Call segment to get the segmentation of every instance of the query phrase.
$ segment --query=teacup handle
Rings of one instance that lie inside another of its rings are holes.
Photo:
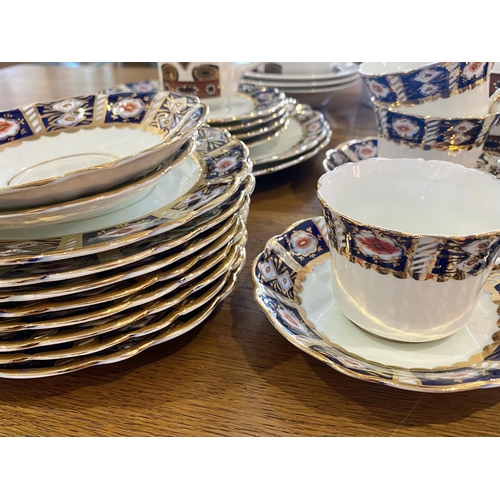
[[[496,114],[500,113],[500,89],[497,89],[489,98],[489,113],[493,113]]]

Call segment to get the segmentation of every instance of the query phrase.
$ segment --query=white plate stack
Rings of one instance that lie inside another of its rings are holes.
[[[320,107],[326,105],[334,96],[336,92],[354,85],[359,81],[358,64],[353,62],[272,62],[264,63],[254,70],[245,74],[242,80],[253,84],[277,87],[289,96],[314,107]]]

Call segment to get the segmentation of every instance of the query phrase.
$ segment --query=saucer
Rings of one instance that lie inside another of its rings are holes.
[[[361,139],[355,139],[338,144],[335,148],[328,150],[323,161],[324,172],[328,172],[341,165],[348,162],[355,162],[365,159],[372,158],[377,156],[377,138],[372,136]],[[492,175],[496,177],[500,177],[500,151],[489,150],[485,150],[479,158],[476,168]]]
[[[73,97],[51,102],[29,104],[14,110],[0,112],[0,209],[11,211],[59,203],[99,193],[116,187],[150,170],[169,158],[207,121],[208,108],[197,99],[167,92],[144,92],[112,95],[101,94]]]
[[[326,224],[323,217],[298,221],[283,233],[269,240],[263,252],[258,255],[251,268],[256,300],[275,328],[289,341],[298,348],[342,373],[355,378],[407,390],[426,392],[456,392],[479,388],[500,387],[500,333],[498,329],[500,297],[500,276],[493,276],[482,292],[478,302],[467,324],[451,336],[441,340],[425,343],[401,343],[375,337],[356,326],[342,314],[333,296]]]
[[[248,147],[222,130],[206,127],[199,130],[196,151],[193,155],[166,175],[149,191],[138,196],[95,217],[77,222],[65,222],[22,228],[0,230],[0,264],[7,265],[73,258],[119,247],[142,240],[146,237],[164,233],[189,222],[223,203],[235,193],[243,180],[252,169],[248,161]]]
[[[276,166],[276,162],[283,163],[301,155],[308,151],[313,149],[324,141],[330,131],[330,126],[322,113],[313,109],[306,105],[298,104],[290,116],[288,127],[284,130],[276,137],[264,143],[254,146],[249,146],[250,156],[254,166],[254,171],[267,167]]]
[[[276,172],[285,169],[303,162],[317,154],[328,146],[330,142],[332,133],[330,129],[325,139],[314,148],[308,150],[304,153],[283,162],[276,162],[268,164],[269,166],[265,165],[257,168],[253,171],[253,175],[256,177]]]

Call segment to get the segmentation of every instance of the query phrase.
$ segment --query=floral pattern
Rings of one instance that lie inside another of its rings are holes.
[[[123,118],[135,118],[145,109],[145,105],[143,101],[137,98],[127,97],[120,101],[115,104],[112,109],[114,114]]]
[[[322,202],[332,248],[351,262],[383,274],[389,273],[400,279],[433,280],[440,282],[452,279],[461,280],[491,270],[500,251],[500,233],[480,238],[473,237],[441,238],[435,237],[431,244],[426,237],[406,235],[395,231],[360,225],[347,217],[336,212]],[[416,264],[423,261],[428,262],[424,269]]]
[[[0,118],[0,142],[10,137],[13,137],[17,135],[20,129],[20,124],[15,120],[10,119]]]
[[[311,227],[320,228],[324,237],[328,237],[323,218],[318,217],[307,221],[301,221],[282,234],[271,239],[256,260],[256,265],[252,267],[252,277],[255,287],[255,299],[263,311],[283,337],[306,353],[325,363],[340,372],[359,379],[408,390],[426,392],[438,392],[461,391],[479,387],[492,387],[500,385],[500,363],[499,332],[493,333],[490,346],[484,351],[478,347],[477,355],[483,357],[482,361],[476,363],[476,356],[463,366],[428,369],[409,369],[396,366],[390,366],[350,353],[347,348],[334,343],[322,333],[316,330],[307,319],[307,311],[302,309],[300,295],[288,296],[273,293],[274,289],[269,286],[269,282],[261,272],[262,267],[272,262],[272,269],[279,269],[285,261],[291,261],[293,257],[274,244],[287,238],[287,234],[302,230],[307,223]],[[304,264],[298,263],[294,268],[295,273],[290,273],[290,278],[293,282],[292,288],[299,289],[300,284],[321,260]],[[485,251],[484,241],[466,247],[472,252]],[[495,288],[500,290],[500,283],[496,282]],[[495,325],[494,317],[491,325]]]
[[[395,133],[399,136],[403,138],[413,138],[420,131],[420,127],[416,123],[411,120],[407,118],[398,118],[392,122],[392,126]]]
[[[379,102],[392,103],[398,105],[403,104],[416,104],[440,98],[446,98],[454,94],[459,94],[485,82],[491,70],[491,63],[464,63],[444,62],[432,64],[424,68],[417,68],[413,70],[376,77],[361,73],[363,79],[374,98]]]
[[[73,112],[82,106],[86,104],[85,101],[78,99],[64,99],[66,100],[59,101],[52,104],[51,108],[54,110],[65,113],[71,113]]]
[[[302,230],[294,232],[290,235],[290,247],[294,253],[299,254],[306,256],[310,255],[312,253],[316,252],[319,243],[317,238],[313,234]]]

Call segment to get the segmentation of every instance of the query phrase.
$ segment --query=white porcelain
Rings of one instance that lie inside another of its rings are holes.
[[[223,203],[237,193],[242,183],[252,169],[248,161],[248,149],[243,143],[233,138],[226,131],[203,127],[199,130],[196,153],[155,185],[153,189],[130,200],[121,206],[96,217],[76,222],[61,222],[38,227],[6,229],[0,230],[0,264],[7,265],[73,258],[127,245],[141,240],[145,237],[167,232],[200,216]]]
[[[15,362],[2,362],[0,357],[0,378],[24,379],[39,378],[58,375],[84,369],[93,366],[119,362],[134,356],[145,350],[175,338],[191,330],[206,320],[218,304],[230,294],[245,263],[245,251],[242,247],[241,255],[224,275],[207,288],[200,291],[195,290],[182,301],[179,306],[170,311],[164,311],[156,314],[152,313],[139,321],[110,333],[100,333],[97,327],[92,339],[76,340],[70,344],[55,346],[52,352],[46,351],[47,355],[30,351],[17,357]],[[7,353],[6,359],[11,359],[11,355]],[[26,356],[34,356],[27,360]]]
[[[373,95],[373,99],[387,102],[396,99],[392,104],[411,114],[422,116],[430,115],[442,118],[447,118],[473,116],[483,116],[494,111],[493,107],[497,96],[490,98],[490,75],[493,63],[449,63],[427,62],[367,62],[360,65],[359,72],[370,89]]]
[[[351,62],[278,62],[276,63],[263,63],[255,69],[252,75],[256,75],[263,80],[278,80],[282,81],[297,80],[330,80],[334,78],[341,78],[345,76],[356,74],[358,70],[358,64]]]
[[[421,116],[413,113],[414,108],[396,107],[377,102],[372,97],[372,103],[376,121],[379,144],[379,157],[396,158],[402,157],[444,160],[459,163],[464,166],[474,168],[482,152],[491,129],[500,118],[500,111],[483,116],[458,116],[451,118],[443,118],[433,115]]]
[[[49,205],[104,192],[147,172],[172,156],[207,121],[208,109],[196,99],[165,92],[147,92],[131,94],[102,94],[68,98],[48,103],[36,103],[0,113],[0,209],[10,211]]]
[[[301,163],[313,157],[329,145],[332,134],[331,130],[330,130],[324,140],[314,147],[297,156],[291,158],[283,161],[274,162],[266,165],[262,165],[259,167],[253,169],[253,176],[258,177],[277,172]]]
[[[329,226],[334,295],[345,315],[363,329],[385,338],[408,342],[425,342],[447,337],[462,327],[469,317],[500,251],[500,185],[493,176],[449,162],[402,159],[374,158],[345,164],[322,176],[318,183],[318,193]]]
[[[248,73],[244,76],[244,80],[258,85],[269,86],[276,86],[284,90],[300,88],[301,89],[311,89],[325,87],[330,87],[354,81],[360,78],[357,73],[340,77],[334,77],[330,79],[313,80],[309,79],[303,80],[298,79],[296,80],[289,80],[283,81],[278,78],[276,79],[261,79],[259,75]]]
[[[105,192],[56,204],[28,209],[19,209],[15,211],[0,211],[0,229],[17,228],[31,226],[35,225],[39,227],[60,222],[66,223],[93,219],[110,211],[123,209],[135,199],[142,199],[154,187],[157,182],[164,181],[166,177],[178,177],[178,174],[173,174],[173,170],[181,165],[181,172],[192,160],[186,159],[194,153],[196,146],[194,139],[190,139],[175,154],[172,159],[162,163],[151,171]]]
[[[280,132],[279,136],[256,146],[249,145],[249,152],[255,171],[265,166],[269,167],[278,162],[282,163],[300,155],[322,143],[330,131],[330,126],[322,113],[312,109],[306,105],[299,104],[295,106],[295,110],[291,113],[287,128]]]
[[[480,294],[479,299],[466,325],[451,336],[435,342],[415,343],[396,342],[371,335],[354,324],[343,314],[333,293],[331,277],[331,263],[327,246],[328,233],[324,217],[297,221],[282,234],[271,238],[250,268],[255,290],[255,299],[278,332],[299,349],[346,375],[365,381],[413,391],[432,392],[458,392],[483,387],[499,387],[498,372],[500,365],[498,329],[500,295],[494,287],[499,288],[498,275]]]

